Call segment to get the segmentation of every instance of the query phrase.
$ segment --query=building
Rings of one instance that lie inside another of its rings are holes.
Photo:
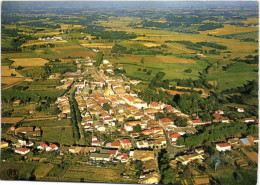
[[[112,155],[110,154],[96,153],[91,153],[89,157],[90,157],[91,160],[98,161],[111,161],[112,159]]]
[[[13,106],[19,106],[21,104],[21,100],[16,100],[13,102]]]
[[[244,108],[237,108],[237,112],[243,113],[244,112]]]
[[[251,145],[250,141],[246,138],[241,138],[240,140],[242,145],[245,146],[251,146]]]
[[[184,155],[176,157],[176,160],[180,162],[184,165],[186,165],[191,162],[197,160],[202,160],[204,159],[202,155],[202,154],[195,153],[191,153],[191,154]]]
[[[176,134],[171,134],[170,137],[172,142],[176,142],[178,138],[179,136],[180,138],[180,134],[176,133],[178,134],[174,133]]]
[[[216,149],[221,152],[230,151],[231,149],[231,145],[227,143],[220,143],[216,144]]]
[[[128,139],[122,139],[120,140],[121,144],[121,147],[125,149],[130,149],[132,145],[130,140]]]
[[[30,149],[28,148],[22,148],[20,147],[15,149],[15,153],[17,153],[23,155],[24,155],[30,152]]]

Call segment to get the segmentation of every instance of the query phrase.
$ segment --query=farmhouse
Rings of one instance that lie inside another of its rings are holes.
[[[237,112],[243,113],[244,112],[244,108],[237,108]]]
[[[23,155],[24,155],[30,152],[30,149],[28,148],[22,148],[20,147],[15,149],[15,153],[17,153]]]
[[[176,142],[177,140],[180,135],[181,134],[171,134],[170,137],[172,142]]]
[[[13,102],[13,106],[19,106],[21,104],[21,100],[16,100]]]

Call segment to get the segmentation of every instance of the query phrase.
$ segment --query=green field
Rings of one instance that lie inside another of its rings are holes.
[[[22,126],[37,126],[41,127],[43,131],[42,140],[42,141],[49,142],[57,142],[61,144],[71,145],[74,144],[74,140],[71,123],[69,119],[64,119],[66,120],[61,120],[59,121],[55,120],[33,121],[22,123]]]

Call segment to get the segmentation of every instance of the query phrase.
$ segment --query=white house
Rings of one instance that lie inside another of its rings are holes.
[[[220,144],[216,144],[216,149],[221,152],[224,151],[222,152],[229,151],[231,150],[231,145],[227,143],[218,143]]]
[[[148,142],[143,140],[144,141],[137,141],[137,142],[136,145],[137,143],[137,148],[148,148],[149,146]]]
[[[244,112],[244,108],[237,108],[237,112],[243,113]]]

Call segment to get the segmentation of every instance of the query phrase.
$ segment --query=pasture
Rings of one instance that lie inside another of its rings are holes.
[[[1,79],[1,83],[4,84],[10,85],[13,84],[17,84],[18,82],[22,82],[23,80],[23,78],[9,77],[3,77],[2,75]]]
[[[45,177],[48,173],[54,166],[53,164],[49,163],[45,164],[47,163],[40,163],[38,167],[36,168],[34,172],[37,180],[39,178]]]
[[[10,60],[16,61],[12,64],[12,67],[16,67],[20,66],[24,67],[33,66],[43,66],[47,63],[50,62],[46,60],[41,58],[14,58]]]
[[[157,47],[162,46],[160,44],[148,42],[142,43],[144,46],[149,47]]]

